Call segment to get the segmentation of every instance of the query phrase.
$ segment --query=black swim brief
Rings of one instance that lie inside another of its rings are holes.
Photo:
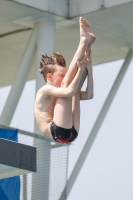
[[[64,128],[57,126],[53,121],[50,125],[50,128],[52,136],[55,141],[59,143],[68,144],[72,142],[77,138],[78,134],[75,128],[73,127],[69,129]]]

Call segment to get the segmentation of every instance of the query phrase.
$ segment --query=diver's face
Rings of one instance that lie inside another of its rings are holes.
[[[54,85],[56,87],[60,87],[63,79],[65,76],[67,72],[66,68],[61,66],[57,66],[56,71],[53,73],[52,78],[52,85]]]

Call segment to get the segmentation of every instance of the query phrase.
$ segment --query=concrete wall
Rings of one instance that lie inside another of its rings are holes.
[[[119,0],[115,1],[109,0],[81,0],[83,1],[79,0],[70,0],[69,7],[69,16],[70,18],[81,15],[82,14],[88,13],[99,10],[104,8],[108,8],[114,6],[130,2],[133,0]]]
[[[68,16],[67,1],[68,0],[55,0],[57,1],[53,0],[27,0],[29,1],[25,0],[15,0],[15,2],[19,2],[19,3],[23,4],[39,9],[43,11],[49,12],[63,17],[67,17]]]
[[[58,15],[63,17],[70,18],[81,15],[82,14],[88,13],[102,9],[104,6],[104,8],[108,8],[114,6],[130,2],[133,0],[119,0],[115,1],[109,0],[37,0],[39,1],[33,0],[13,0],[16,2],[30,6],[41,10],[44,11]]]

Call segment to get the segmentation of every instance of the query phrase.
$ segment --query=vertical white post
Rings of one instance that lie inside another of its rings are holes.
[[[50,143],[48,142],[43,141],[35,139],[34,142],[34,144],[37,148],[37,173],[35,174],[33,174],[32,180],[32,200],[36,200],[38,199],[40,200],[49,199],[49,182],[50,162]],[[46,52],[49,56],[53,51],[54,50],[55,32],[55,21],[49,18],[45,19],[41,20],[37,22],[38,34],[37,54],[37,66],[36,87],[36,91],[45,84],[42,74],[39,73],[39,68],[40,54],[45,54]],[[39,129],[35,121],[35,132],[39,134],[42,134]]]
[[[20,97],[24,87],[26,81],[30,70],[33,57],[35,52],[36,44],[36,39],[37,31],[36,27],[35,27],[32,33],[26,49],[23,56],[22,60],[13,84],[11,89],[7,100],[2,113],[1,115],[0,122],[3,125],[10,125],[10,123],[11,121],[16,108]]]

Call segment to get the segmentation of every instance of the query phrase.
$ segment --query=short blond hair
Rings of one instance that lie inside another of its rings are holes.
[[[53,74],[56,70],[56,66],[59,65],[63,67],[66,67],[66,62],[63,56],[61,55],[63,54],[53,52],[51,56],[52,57],[47,56],[47,54],[43,55],[41,55],[41,58],[39,70],[42,75],[43,73],[43,75],[45,82],[47,82],[47,78],[46,77],[48,73],[49,73]]]

